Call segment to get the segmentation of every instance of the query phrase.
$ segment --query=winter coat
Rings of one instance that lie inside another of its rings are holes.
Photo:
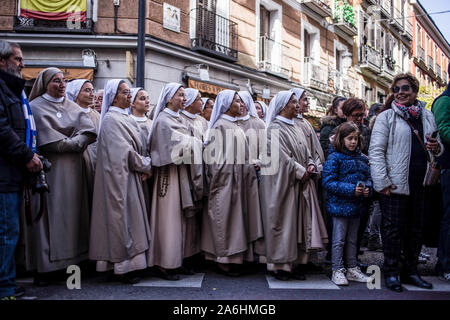
[[[372,132],[369,150],[369,158],[371,166],[371,175],[373,179],[374,189],[378,192],[394,184],[397,188],[391,191],[391,193],[405,195],[410,195],[409,184],[409,169],[411,153],[412,139],[417,139],[412,132],[410,127],[407,122],[403,119],[401,111],[392,102],[392,108],[380,113],[377,117]],[[426,141],[425,135],[431,135],[436,129],[435,119],[432,113],[425,109],[424,103],[418,102],[422,109],[423,141]],[[438,141],[441,146],[441,151],[439,155],[443,154],[444,148],[438,135]],[[427,172],[430,166],[427,162]]]
[[[320,138],[320,142],[325,158],[326,159],[328,155],[330,140],[329,140],[331,133],[335,128],[347,120],[343,119],[342,119],[337,116],[326,116],[321,119]]]
[[[338,217],[359,217],[363,214],[366,207],[363,195],[359,196],[355,196],[355,189],[359,181],[364,182],[365,186],[369,188],[371,194],[373,189],[369,165],[368,158],[358,150],[353,152],[347,150],[341,153],[331,149],[330,154],[324,165],[322,183],[326,193],[326,210],[330,215]]]
[[[21,93],[23,89],[25,81],[19,78],[2,71],[0,71],[0,193],[13,193],[21,191],[26,175],[26,164],[32,159],[34,154],[27,146],[25,142],[26,138],[26,125],[25,118],[22,107]]]

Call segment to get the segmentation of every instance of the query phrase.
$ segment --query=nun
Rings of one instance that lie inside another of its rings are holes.
[[[298,115],[294,119],[295,124],[301,128],[305,136],[308,148],[313,158],[316,169],[319,175],[320,175],[323,170],[323,166],[325,159],[322,148],[321,147],[320,142],[314,129],[308,120],[303,117],[303,114],[308,112],[309,102],[307,95],[304,89],[298,88],[292,88],[290,91],[294,93],[298,99],[298,103],[299,111]]]
[[[142,181],[146,179],[151,171],[151,159],[146,155],[140,128],[127,112],[131,101],[130,87],[123,80],[114,79],[108,81],[105,85],[98,141],[98,153],[94,189],[94,197],[92,211],[89,258],[96,261],[96,270],[102,273],[113,269],[114,279],[123,283],[134,284],[140,281],[139,271],[148,268],[150,231]]]
[[[214,100],[204,97],[206,98],[201,98],[203,103],[202,106],[201,117],[205,119],[208,123],[210,120],[214,104]]]
[[[94,105],[94,89],[90,80],[86,79],[76,79],[67,83],[66,94],[67,98],[80,106],[83,111],[87,114],[93,123],[96,129],[98,133],[100,118],[100,113],[91,107]],[[86,177],[88,185],[89,203],[89,208],[92,208],[92,202],[93,188],[95,173],[95,168],[97,153],[97,143],[95,142],[90,144],[83,154],[83,158],[86,171]]]
[[[267,112],[267,105],[262,101],[254,101],[255,107],[257,111],[257,113],[259,117],[262,121],[265,121],[265,119]]]
[[[315,169],[314,162],[308,149],[304,134],[294,121],[298,113],[298,101],[296,95],[289,91],[281,91],[272,99],[266,119],[267,125],[267,141],[270,161],[279,162],[279,169],[272,174],[262,175],[260,183],[260,194],[261,210],[264,223],[264,239],[266,250],[265,256],[268,270],[279,280],[286,280],[293,279],[306,280],[303,270],[297,267],[301,264],[306,264],[308,251],[319,249],[323,249],[323,245],[327,240],[326,228],[323,222],[311,177]]]
[[[152,127],[149,139],[150,151],[154,172],[153,176],[154,180],[152,195],[150,223],[151,229],[150,254],[151,264],[157,276],[167,280],[180,280],[179,274],[194,274],[192,270],[185,264],[185,260],[200,252],[199,232],[196,226],[197,222],[195,200],[196,202],[196,194],[202,194],[204,190],[198,190],[190,175],[192,164],[202,164],[202,142],[191,135],[187,126],[180,113],[185,107],[187,99],[184,86],[177,83],[167,83],[162,90],[155,109]]]
[[[33,269],[38,270],[34,280],[37,286],[45,286],[55,279],[56,271],[61,270],[87,259],[89,246],[89,213],[87,184],[85,170],[83,164],[83,153],[90,144],[94,142],[97,136],[97,132],[93,123],[87,114],[77,104],[66,98],[66,84],[63,72],[57,68],[47,68],[40,72],[34,84],[30,94],[30,104],[34,117],[38,134],[37,139],[37,146],[40,154],[49,160],[52,165],[51,170],[46,173],[50,192],[33,198],[34,213],[38,212],[40,207],[44,212],[38,223],[32,225],[31,232]]]
[[[244,132],[237,124],[238,118],[241,114],[241,99],[237,92],[230,90],[225,90],[220,92],[216,98],[206,138],[205,158],[209,189],[208,190],[208,206],[204,209],[202,224],[202,237],[201,244],[207,260],[216,262],[218,272],[231,276],[239,276],[242,272],[243,261],[254,262],[254,247],[257,240],[263,237],[262,221],[260,211],[258,185],[255,167],[249,160],[248,149],[248,143]]]
[[[131,93],[131,99],[130,112],[131,118],[135,120],[138,124],[141,129],[143,136],[145,147],[147,150],[148,139],[150,132],[152,124],[152,120],[146,116],[150,109],[150,103],[149,96],[146,90],[140,87],[136,88],[132,88]]]
[[[186,98],[186,105],[185,109],[181,111],[181,116],[188,126],[189,131],[191,131],[191,135],[203,141],[203,134],[207,131],[208,122],[204,118],[200,116],[201,110],[202,112],[203,103],[200,92],[198,90],[190,88],[185,88]]]

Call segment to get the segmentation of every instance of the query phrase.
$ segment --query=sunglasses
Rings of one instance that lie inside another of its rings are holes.
[[[403,85],[401,86],[396,86],[392,88],[392,92],[395,93],[397,93],[401,91],[399,90],[406,92],[410,90],[411,88],[411,86],[409,85]]]

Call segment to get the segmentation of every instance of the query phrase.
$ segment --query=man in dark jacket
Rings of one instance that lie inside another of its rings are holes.
[[[443,155],[440,157],[439,162],[441,166],[441,180],[444,214],[441,224],[441,228],[438,251],[438,259],[437,270],[442,275],[445,280],[450,281],[450,84],[447,88],[438,98],[436,98],[432,106],[432,111],[435,117],[436,124],[440,135],[440,137],[445,149]],[[447,70],[450,72],[450,63]]]
[[[39,172],[42,168],[42,164],[38,157],[26,143],[29,127],[26,120],[23,107],[22,96],[24,81],[21,77],[21,71],[24,66],[22,53],[19,45],[0,40],[0,258],[0,299],[14,299],[15,281],[14,251],[19,237],[19,215],[24,182],[27,172]]]

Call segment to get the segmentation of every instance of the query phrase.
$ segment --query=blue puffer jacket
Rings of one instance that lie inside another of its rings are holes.
[[[354,152],[346,151],[343,153],[331,149],[332,152],[327,159],[324,165],[323,172],[323,178],[322,182],[323,186],[326,191],[326,210],[330,215],[340,217],[359,217],[366,209],[363,195],[359,196],[355,196],[355,189],[358,181],[364,182],[366,187],[370,188],[370,195],[373,191],[373,188],[368,160],[369,159],[358,150]]]

